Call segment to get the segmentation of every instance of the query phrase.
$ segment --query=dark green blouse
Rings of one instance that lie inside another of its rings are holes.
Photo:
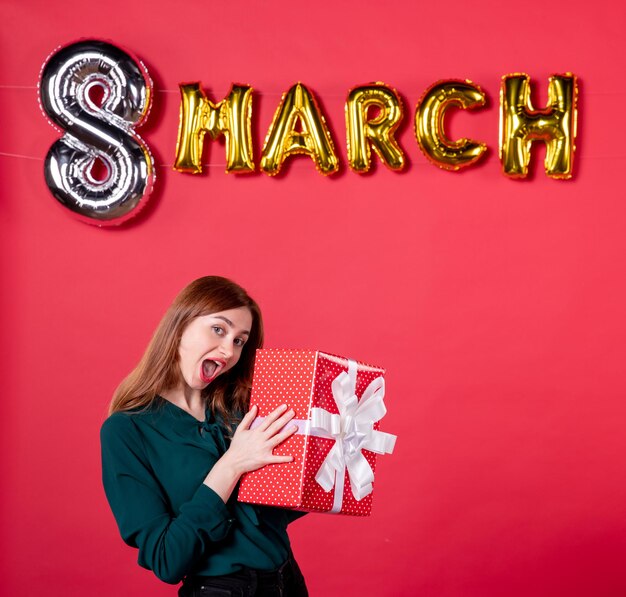
[[[211,576],[228,574],[247,567],[263,570],[276,569],[287,559],[290,549],[286,526],[304,513],[274,508],[244,504],[236,501],[237,487],[226,505],[213,490],[202,483],[206,475],[227,448],[226,431],[207,409],[205,422],[200,422],[183,410],[166,400],[158,397],[148,409],[113,414],[105,421],[101,430],[103,481],[106,494],[123,539],[128,544],[139,549],[138,564],[152,570],[163,581],[174,584],[191,574]]]

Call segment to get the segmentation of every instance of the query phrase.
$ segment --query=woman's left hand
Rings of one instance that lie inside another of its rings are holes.
[[[292,456],[281,456],[273,454],[273,449],[297,431],[297,425],[286,427],[295,414],[293,410],[288,410],[286,405],[281,406],[264,418],[260,425],[251,430],[250,427],[257,415],[258,409],[255,404],[243,418],[233,436],[230,447],[225,455],[229,457],[231,464],[240,475],[255,470],[269,464],[289,462],[293,460]]]
[[[295,415],[294,410],[287,410],[287,406],[283,405],[265,417],[259,426],[250,429],[258,411],[257,407],[253,406],[243,418],[234,434],[229,448],[211,470],[205,479],[204,483],[216,492],[226,502],[230,496],[238,480],[244,473],[256,470],[266,465],[289,462],[293,460],[293,456],[287,455],[282,456],[273,454],[273,449],[297,431],[297,425],[286,426]]]

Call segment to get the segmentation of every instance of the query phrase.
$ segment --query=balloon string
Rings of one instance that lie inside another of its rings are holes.
[[[19,90],[38,90],[37,86],[4,85],[0,84],[0,89]],[[267,92],[260,93],[254,89],[254,92],[257,97],[282,97],[284,92],[279,93]],[[180,94],[180,89],[161,89],[155,88],[154,91],[159,93],[174,94]],[[339,95],[331,94],[326,94],[325,97],[334,98],[345,98],[346,94]]]
[[[0,156],[7,157],[37,161],[43,162],[45,158],[12,153],[4,152],[0,152]],[[206,164],[202,164],[202,167],[205,168],[219,167],[224,168],[226,167],[226,163],[210,163]],[[173,168],[173,164],[155,164],[156,167],[167,168]]]
[[[44,158],[19,154],[4,152],[0,152],[0,157],[5,157],[23,159],[27,160],[43,162]],[[622,155],[600,156],[577,156],[576,159],[584,160],[596,160],[600,159],[605,160],[616,159],[620,160],[626,158],[626,154],[620,154]],[[200,165],[204,168],[225,168],[227,163],[207,163]],[[173,164],[161,164],[157,163],[154,167],[163,168],[174,169]],[[417,163],[412,165],[412,167],[418,166],[429,165],[426,161],[422,163]]]
[[[0,157],[9,157],[43,162],[45,158],[12,153],[4,152],[0,152]],[[202,168],[225,168],[227,163],[207,163],[205,164],[201,164]],[[168,168],[173,169],[175,165],[171,164],[161,164],[157,163],[154,167],[164,168]]]
[[[4,152],[0,152],[0,156],[17,158],[31,160],[39,161],[43,161],[43,158],[25,155],[9,153]]]
[[[605,92],[601,91],[595,92],[590,92],[584,91],[584,97],[607,96],[626,97],[626,92]],[[0,84],[0,89],[21,90],[37,90],[39,86],[8,85]],[[282,97],[288,87],[285,88],[285,91],[279,93],[273,92],[259,92],[253,87],[255,95],[262,97]],[[316,87],[312,86],[311,89],[321,98],[327,97],[332,98],[346,98],[347,92],[341,95],[328,94],[324,94],[318,91]],[[180,93],[180,89],[164,89],[154,88],[154,92],[178,94]],[[397,88],[397,86],[393,85],[392,86]],[[349,88],[355,87],[354,85]]]

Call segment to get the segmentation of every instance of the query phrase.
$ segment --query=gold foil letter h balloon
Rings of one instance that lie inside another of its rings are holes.
[[[530,101],[530,77],[525,74],[511,74],[503,76],[500,97],[500,157],[504,172],[507,176],[522,178],[527,176],[531,145],[536,139],[546,142],[546,155],[544,163],[546,174],[554,178],[568,178],[572,177],[573,156],[575,148],[577,105],[577,83],[575,75],[568,73],[550,76],[548,90],[549,98],[547,107],[542,110],[534,110]]]

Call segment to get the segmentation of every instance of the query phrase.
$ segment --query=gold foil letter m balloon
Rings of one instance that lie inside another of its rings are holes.
[[[500,157],[504,172],[507,176],[522,178],[527,176],[532,141],[543,140],[546,144],[545,169],[547,176],[566,179],[572,177],[573,156],[575,148],[577,109],[577,83],[575,75],[568,73],[550,76],[548,91],[549,98],[547,108],[540,110],[534,110],[530,101],[530,77],[525,74],[511,74],[503,76],[500,97]]]
[[[223,134],[226,140],[226,172],[254,172],[251,126],[252,87],[233,85],[228,96],[215,105],[206,98],[198,83],[180,85],[181,98],[180,121],[174,168],[182,172],[200,173],[203,169],[201,164],[205,132],[209,133],[214,140]]]
[[[415,117],[415,132],[419,146],[427,158],[436,165],[444,169],[455,171],[474,163],[486,152],[486,145],[481,142],[463,138],[456,141],[450,140],[445,133],[444,124],[445,113],[452,106],[464,109],[472,109],[484,106],[485,102],[485,94],[478,86],[467,80],[444,80],[436,83],[427,89],[417,107]]]
[[[299,154],[309,155],[314,161],[318,170],[325,175],[334,173],[338,168],[338,160],[334,152],[333,142],[325,121],[313,96],[306,87],[299,83],[289,89],[283,96],[267,135],[263,150],[260,166],[263,171],[270,175],[278,174],[285,159],[290,155]]]
[[[367,172],[371,164],[371,156],[370,145],[386,166],[393,170],[401,170],[406,162],[402,151],[394,137],[395,132],[400,124],[403,117],[402,102],[396,91],[387,87],[381,83],[373,83],[352,89],[349,93],[345,108],[346,112],[346,121],[348,160],[351,168],[357,172]],[[369,108],[376,108],[380,111],[372,118],[368,118]]]

